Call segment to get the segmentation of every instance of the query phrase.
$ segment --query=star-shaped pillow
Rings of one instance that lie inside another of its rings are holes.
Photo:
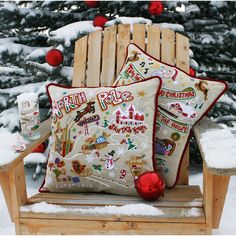
[[[196,78],[192,77],[176,67],[163,63],[144,52],[144,51],[134,44],[130,44],[127,49],[127,56],[123,67],[115,83],[116,86],[128,84],[143,80],[151,76],[159,76],[162,80],[162,87],[159,98],[157,117],[156,144],[155,142],[156,150],[157,169],[165,179],[167,187],[174,187],[178,179],[178,174],[184,151],[186,149],[191,129],[209,110],[226,90],[227,86],[225,82],[215,80]]]

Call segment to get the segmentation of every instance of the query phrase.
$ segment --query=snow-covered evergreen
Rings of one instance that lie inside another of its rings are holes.
[[[236,29],[236,1],[217,2],[211,1],[202,2],[180,1],[163,2],[164,10],[160,16],[152,16],[148,11],[149,2],[143,1],[102,1],[94,8],[89,8],[84,1],[15,1],[10,2],[0,2],[0,125],[5,127],[12,131],[17,131],[19,126],[15,103],[16,96],[24,92],[35,92],[39,94],[41,108],[49,108],[49,103],[45,91],[45,81],[55,81],[62,84],[70,84],[72,75],[74,41],[84,35],[102,28],[93,26],[93,20],[96,15],[105,15],[110,20],[106,25],[129,23],[143,23],[147,24],[158,23],[162,27],[169,27],[190,37],[191,43],[191,66],[198,71],[198,75],[215,78],[228,81],[230,89],[227,94],[228,99],[221,100],[209,114],[217,122],[221,122],[231,125],[235,121],[236,107],[235,103],[236,97],[234,79],[236,72],[236,51],[235,47]],[[64,61],[61,67],[51,67],[45,61],[45,54],[53,47],[63,51]]]

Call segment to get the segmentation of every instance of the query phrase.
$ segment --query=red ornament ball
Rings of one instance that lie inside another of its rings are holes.
[[[48,51],[46,55],[46,62],[50,65],[55,67],[60,65],[63,61],[63,55],[61,51],[57,49],[52,49]]]
[[[157,173],[153,171],[149,171],[141,174],[138,178],[135,183],[135,187],[139,195],[145,200],[149,201],[153,201],[157,199],[163,194],[165,187],[165,183],[162,177]]]
[[[98,5],[99,1],[94,1],[90,0],[92,1],[87,0],[89,1],[85,1],[86,5],[91,8],[94,8]]]
[[[148,10],[150,14],[155,16],[157,15],[161,15],[164,9],[163,5],[161,1],[151,1],[149,6]]]
[[[44,153],[46,149],[46,145],[43,143],[41,144],[35,148],[32,152],[35,153]]]
[[[108,20],[106,17],[102,16],[96,16],[94,19],[93,24],[96,28],[96,26],[101,27],[103,28],[105,24]]]
[[[196,71],[192,68],[190,66],[189,72],[190,76],[195,77],[196,75]]]

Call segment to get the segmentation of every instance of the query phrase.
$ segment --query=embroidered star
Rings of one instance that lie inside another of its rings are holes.
[[[125,107],[126,107],[126,103],[123,103],[122,106]]]
[[[76,132],[76,128],[74,127],[72,130],[72,132]]]
[[[108,115],[111,113],[108,111],[105,113]]]
[[[144,97],[146,94],[144,90],[142,90],[138,92],[138,96],[140,97]]]
[[[95,159],[93,154],[88,154],[86,158],[85,158],[87,162],[88,163],[92,163],[94,160]]]
[[[122,156],[123,157],[125,153],[125,151],[123,147],[121,148],[118,147],[117,152],[117,156]]]
[[[147,113],[144,115],[148,117],[150,115]]]

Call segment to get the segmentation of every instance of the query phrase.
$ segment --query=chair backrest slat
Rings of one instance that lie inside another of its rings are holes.
[[[189,39],[183,35],[178,33],[176,33],[176,66],[181,69],[188,73],[189,71]]]
[[[117,45],[117,60],[116,71],[116,75],[118,75],[123,65],[125,59],[127,46],[129,45],[130,41],[130,25],[128,24],[124,24],[126,25],[119,24],[121,25],[118,25]]]
[[[103,44],[102,51],[102,63],[101,78],[100,83],[101,81],[101,86],[107,86],[113,84],[115,75],[115,67],[116,61],[115,63],[116,55],[116,45],[117,31],[117,27],[115,24],[114,26],[106,28],[105,27],[104,34]]]
[[[161,50],[161,61],[162,61],[171,65],[175,65],[175,35],[174,31],[173,31],[169,29],[162,29],[162,33]]]
[[[185,71],[185,72],[189,72],[189,39],[186,37],[178,33],[176,33],[176,66],[181,69]],[[189,171],[188,173],[189,165],[189,146],[187,146],[181,165],[180,174],[178,181],[179,184],[188,184],[189,178],[188,179]]]
[[[154,57],[168,64],[174,65],[187,72],[189,71],[189,39],[186,37],[169,29],[160,29],[158,25],[148,25],[138,24],[133,26],[133,31],[131,35],[131,25],[123,25],[113,26],[105,28],[104,33],[100,31],[93,32],[86,36],[76,41],[75,47],[74,70],[72,85],[75,86],[108,86],[113,84],[116,75],[119,73],[124,61],[126,53],[126,48],[130,42],[133,42]],[[188,173],[189,159],[187,152],[182,161],[178,184],[188,184],[189,172]]]
[[[145,50],[145,42],[146,34],[145,36],[146,30],[146,25],[142,24],[136,24],[134,25],[133,26],[133,43],[134,43],[140,47],[141,49]]]
[[[86,71],[87,59],[87,52],[88,40],[88,36],[86,36],[76,41],[75,45],[74,62],[73,75],[72,86],[76,87],[77,86],[81,86],[81,87],[85,86]]]
[[[160,59],[160,30],[159,26],[155,25],[149,25],[147,29],[147,53],[154,57],[158,59]]]
[[[102,31],[97,31],[89,34],[88,43],[88,54],[87,73],[87,78],[86,84],[88,87],[91,86],[98,86],[100,85],[101,61],[102,57],[101,57],[102,37]]]

